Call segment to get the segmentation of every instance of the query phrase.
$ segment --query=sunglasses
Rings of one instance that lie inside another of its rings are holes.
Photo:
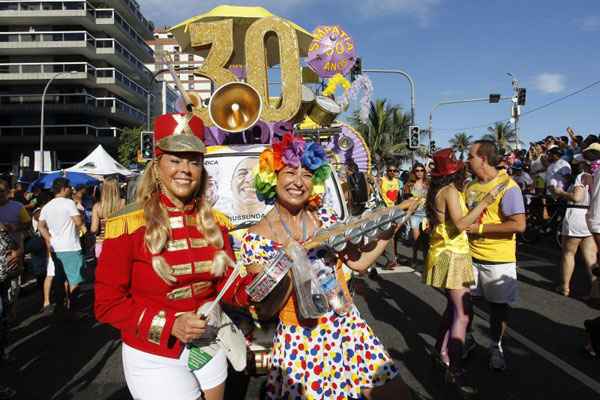
[[[397,172],[400,170],[394,169],[390,169],[387,171],[392,172]]]
[[[423,169],[416,169],[415,172],[425,172],[425,170]]]

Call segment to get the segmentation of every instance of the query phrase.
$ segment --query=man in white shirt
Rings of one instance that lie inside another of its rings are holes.
[[[565,190],[567,190],[568,183],[571,172],[571,167],[568,162],[561,158],[562,152],[558,146],[554,146],[549,149],[547,153],[548,160],[550,163],[546,171],[546,177],[545,177],[547,192],[549,194],[553,194],[553,189],[558,188]]]
[[[55,265],[57,278],[63,274],[66,279],[71,297],[83,279],[81,273],[84,263],[79,236],[79,231],[83,226],[83,220],[73,200],[70,199],[71,189],[68,179],[64,178],[57,178],[53,183],[52,189],[56,197],[44,206],[40,214],[38,228],[50,251]]]

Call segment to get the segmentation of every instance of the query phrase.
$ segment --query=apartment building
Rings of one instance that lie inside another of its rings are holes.
[[[153,49],[145,42],[154,38],[154,24],[145,18],[136,0],[2,0],[0,4],[0,169],[5,171],[17,164],[22,154],[33,160],[33,152],[40,147],[41,98],[45,87],[50,81],[44,103],[44,149],[55,152],[59,163],[52,168],[65,167],[79,161],[98,144],[102,144],[115,155],[119,136],[122,128],[144,126],[147,120],[149,94],[156,90],[152,72],[145,65],[154,62]]]
[[[197,95],[204,101],[209,100],[212,90],[211,81],[205,78],[199,77],[193,75],[193,70],[202,64],[203,58],[197,55],[192,54],[182,53],[178,43],[170,32],[165,28],[162,29],[155,29],[153,39],[146,42],[157,55],[163,52],[169,55],[176,74],[181,82],[184,90]],[[176,90],[174,79],[169,72],[165,72],[167,65],[157,56],[155,62],[146,65],[153,73],[157,73],[157,80],[166,82],[171,89]]]

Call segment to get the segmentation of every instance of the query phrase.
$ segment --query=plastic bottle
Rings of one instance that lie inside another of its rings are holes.
[[[330,308],[338,315],[346,315],[350,308],[350,304],[336,278],[332,271],[327,268],[320,268],[317,274],[317,281]]]

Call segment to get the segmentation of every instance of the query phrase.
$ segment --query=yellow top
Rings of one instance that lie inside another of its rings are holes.
[[[383,176],[381,180],[381,193],[383,200],[387,207],[394,206],[397,199],[400,193],[400,184],[399,179],[395,178],[390,179],[386,176]]]
[[[465,231],[460,232],[448,217],[445,222],[435,225],[430,238],[430,247],[428,253],[426,264],[427,269],[430,269],[435,263],[442,252],[447,251],[458,254],[470,254],[469,241]],[[459,204],[464,216],[468,213],[468,211],[462,193],[459,197]]]
[[[503,233],[485,234],[479,235],[475,234],[469,235],[470,247],[473,259],[498,263],[507,262],[505,263],[516,262],[516,235],[512,233]],[[475,180],[468,185],[464,192],[468,207],[472,208],[481,201],[489,191],[501,184],[505,184],[505,187],[496,198],[494,202],[486,208],[478,220],[478,224],[499,224],[503,222],[501,207],[501,202],[505,192],[513,187],[518,186],[507,174],[505,170],[500,170],[497,177],[486,183],[480,183]]]

